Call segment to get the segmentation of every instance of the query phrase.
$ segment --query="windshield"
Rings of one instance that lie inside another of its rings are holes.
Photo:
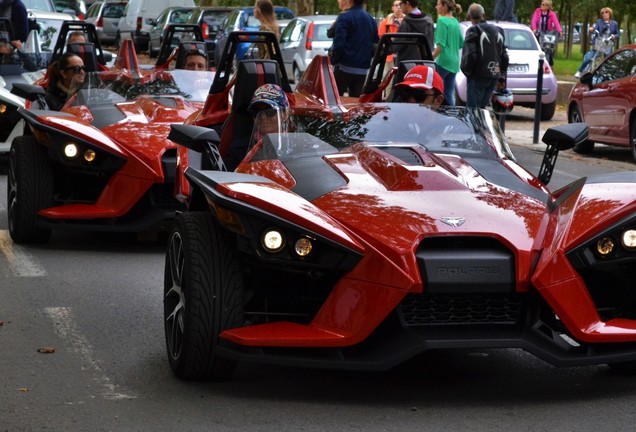
[[[90,106],[110,104],[133,100],[140,96],[152,96],[158,98],[163,96],[170,98],[177,96],[192,102],[204,102],[207,97],[214,76],[214,72],[204,71],[174,70],[158,71],[140,75],[120,71],[114,72],[95,72],[84,75],[78,73],[74,86],[79,89],[72,105],[85,105]]]
[[[257,115],[249,147],[261,146],[254,154],[253,160],[294,158],[333,153],[357,143],[386,148],[397,147],[420,146],[431,152],[452,154],[467,158],[497,159],[503,157],[515,160],[495,117],[488,110],[447,107],[432,109],[422,105],[402,103],[364,104],[338,116],[321,112],[297,114],[288,110],[266,110]]]

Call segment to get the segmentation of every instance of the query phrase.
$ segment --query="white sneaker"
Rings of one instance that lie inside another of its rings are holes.
[[[574,75],[575,78],[580,78],[581,74],[578,70]]]

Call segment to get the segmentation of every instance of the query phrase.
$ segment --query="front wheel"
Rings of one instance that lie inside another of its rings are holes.
[[[592,152],[594,148],[594,141],[586,140],[574,146],[574,152],[581,154],[587,154]],[[583,123],[584,121],[582,115],[578,106],[574,105],[569,109],[568,118],[568,123]]]
[[[184,379],[221,380],[232,378],[237,362],[220,356],[217,351],[225,342],[218,337],[223,330],[243,326],[243,280],[233,240],[207,212],[186,212],[179,216],[171,233],[165,263],[164,294],[164,321],[166,345],[170,367],[177,376]]]
[[[50,229],[37,227],[38,212],[42,209],[52,206],[53,200],[53,172],[50,160],[47,155],[45,149],[39,144],[33,136],[19,136],[14,139],[10,148],[9,159],[9,167],[7,183],[7,200],[9,233],[15,243],[43,243],[49,240],[51,233]]]

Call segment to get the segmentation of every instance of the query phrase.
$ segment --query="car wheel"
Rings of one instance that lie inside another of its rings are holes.
[[[591,153],[594,148],[594,141],[587,140],[575,145],[574,150],[576,153],[583,154]],[[568,115],[568,123],[583,123],[583,118],[580,111],[577,105],[573,105],[570,109]]]
[[[154,58],[158,56],[158,51],[155,51],[152,41],[151,39],[148,44],[149,57],[152,58]]]
[[[543,121],[547,121],[551,120],[554,116],[556,109],[556,101],[554,101],[554,102],[546,104],[542,104],[541,107],[541,120]]]
[[[633,159],[636,160],[636,118],[633,118],[630,127],[630,148],[632,156]]]
[[[37,142],[33,136],[19,136],[14,139],[10,149],[9,160],[9,167],[7,183],[7,200],[9,233],[15,243],[41,243],[49,240],[51,233],[50,229],[38,227],[36,223],[38,210],[52,206],[53,188],[53,177],[51,163],[44,149]]]
[[[170,236],[165,264],[164,295],[164,319],[166,344],[170,367],[177,376],[184,379],[221,380],[231,378],[235,370],[236,361],[218,356],[217,347],[225,345],[218,336],[223,330],[243,326],[243,283],[232,239],[207,212],[187,212],[178,217]]]
[[[294,84],[298,84],[302,75],[298,67],[294,64],[293,69]]]

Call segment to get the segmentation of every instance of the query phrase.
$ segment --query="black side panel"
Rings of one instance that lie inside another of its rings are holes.
[[[283,162],[296,181],[296,186],[291,190],[295,193],[310,201],[346,185],[345,179],[320,157],[311,157],[288,160]]]
[[[473,158],[468,158],[467,161],[480,175],[490,182],[508,189],[513,190],[541,201],[547,203],[548,199],[548,195],[537,189],[530,186],[514,175],[504,166],[496,160],[492,160]]]

